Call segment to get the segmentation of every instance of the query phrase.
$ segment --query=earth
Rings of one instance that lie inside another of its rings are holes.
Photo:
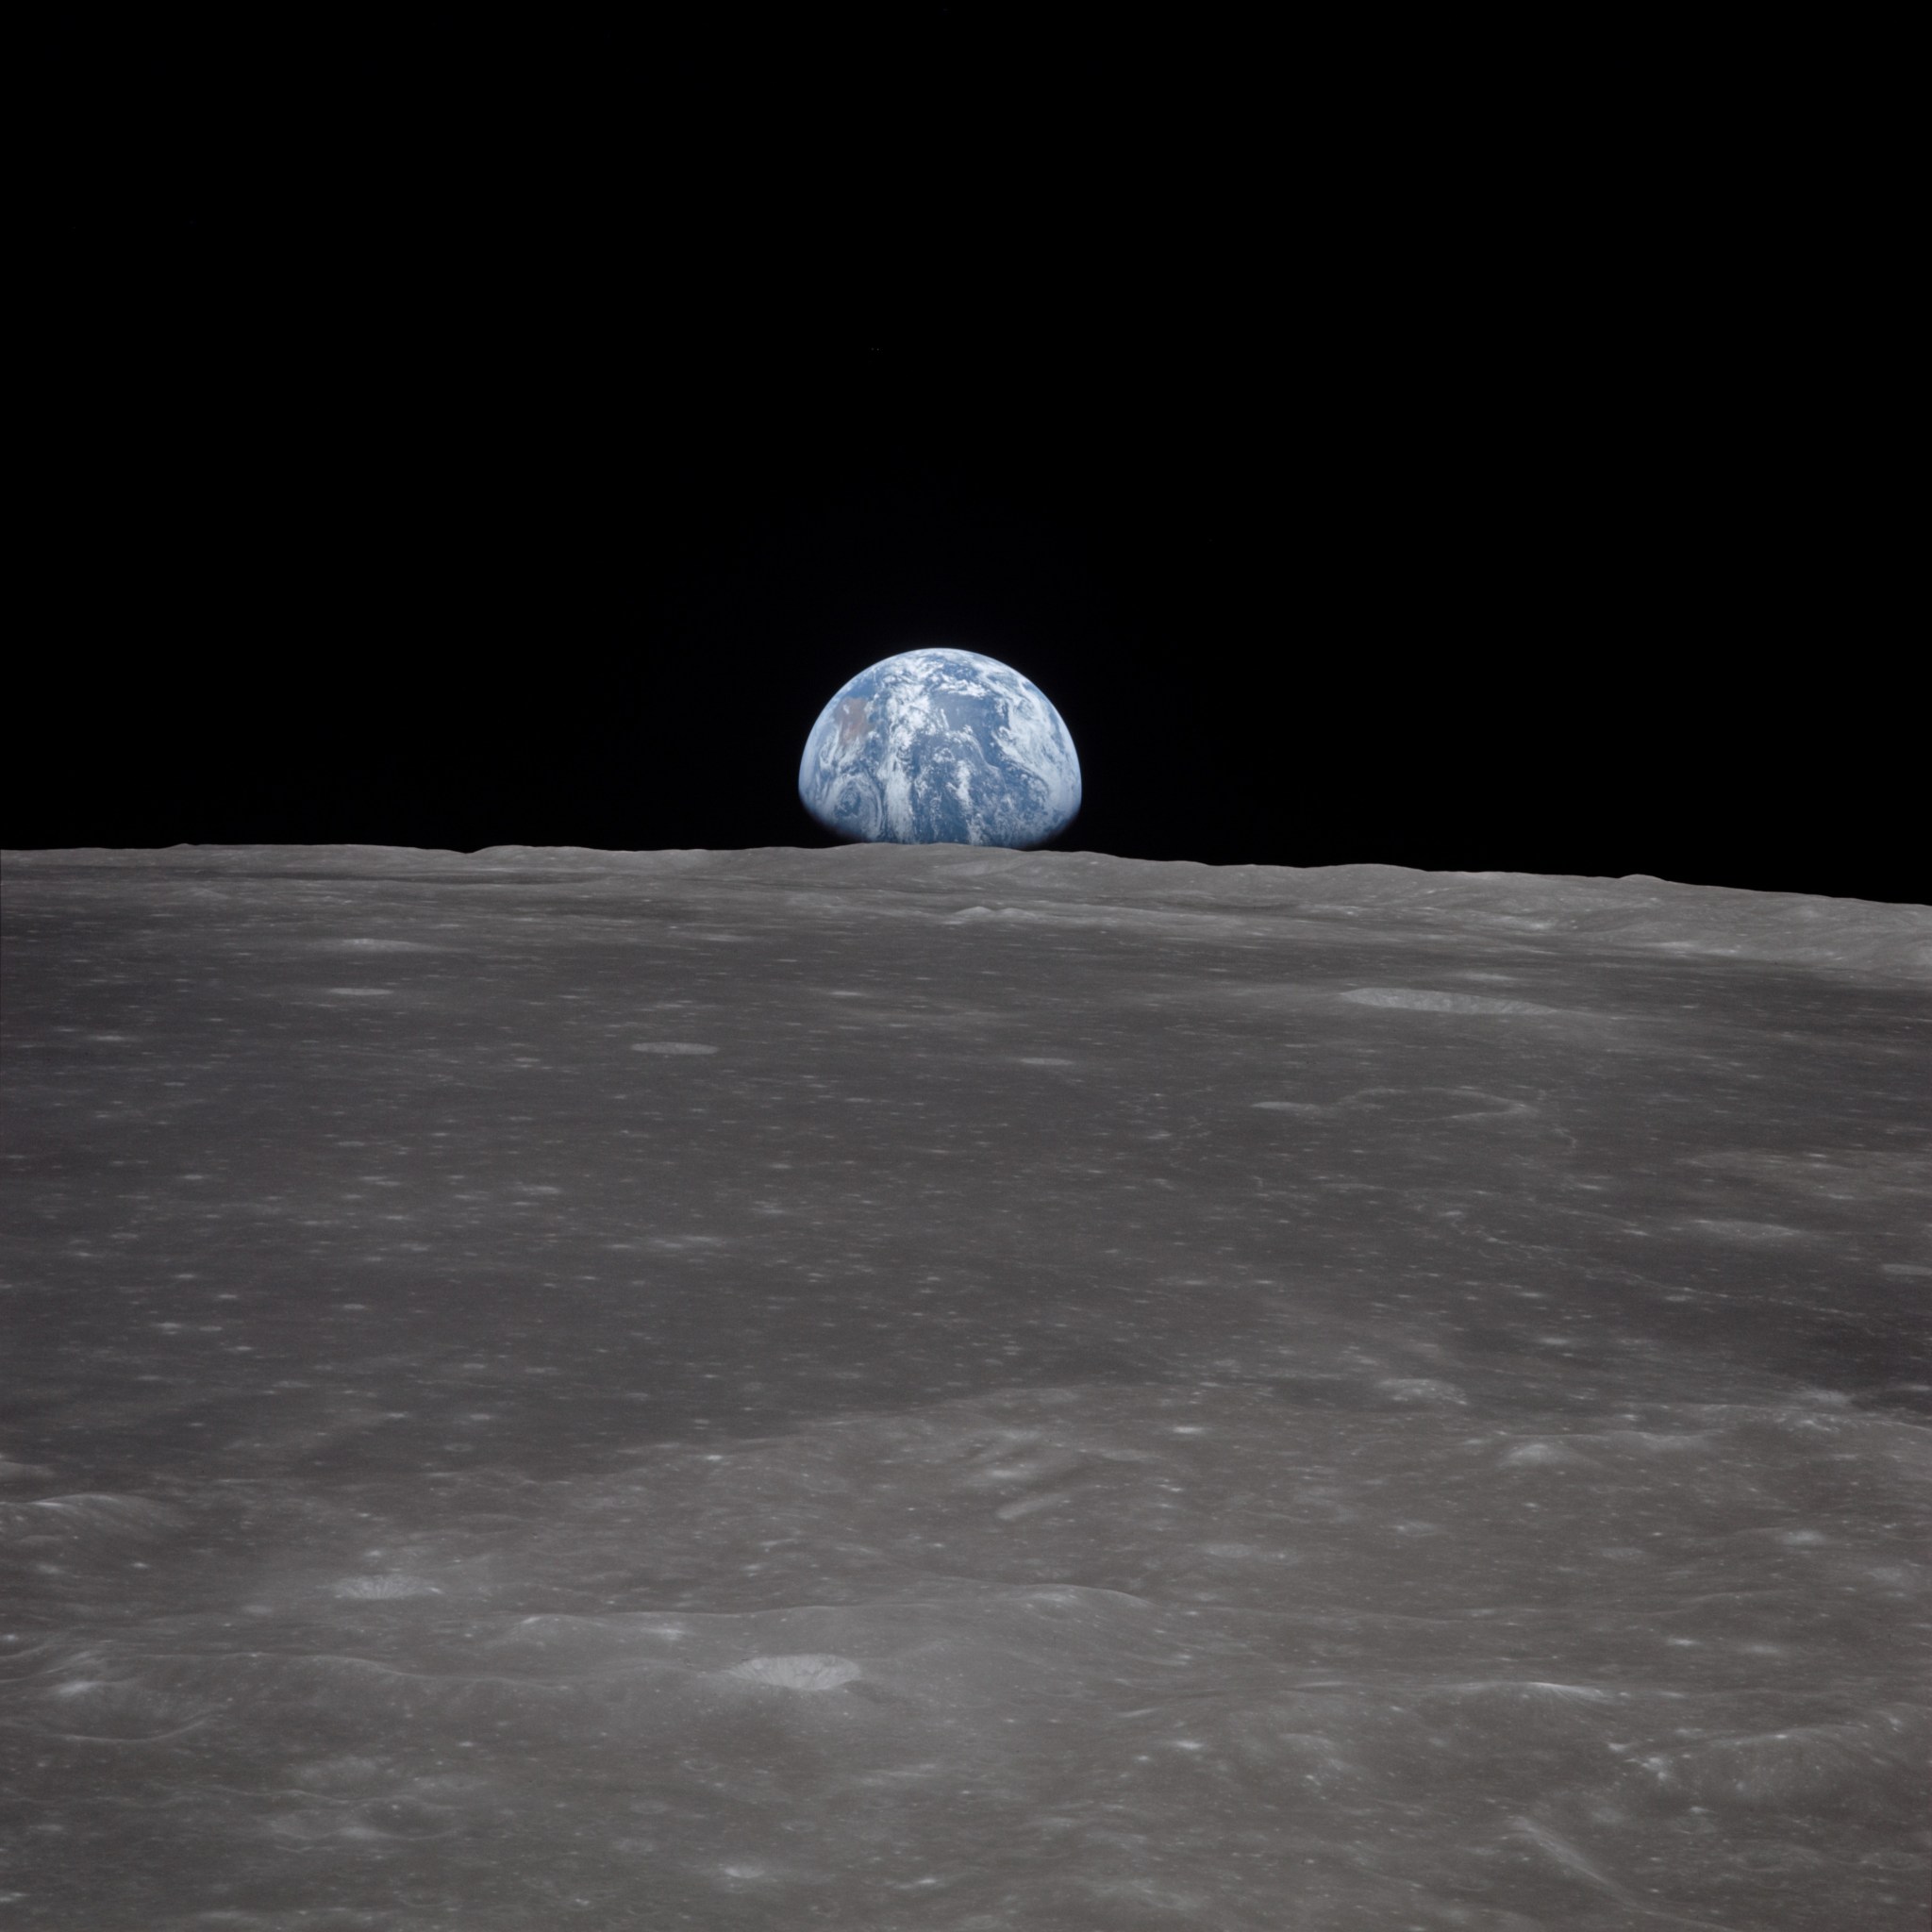
[[[815,819],[839,836],[860,841],[1029,847],[1050,841],[1073,822],[1081,803],[1081,770],[1072,739],[1057,708],[1034,684],[1004,663],[968,650],[931,647],[897,655],[872,665],[846,683],[824,708],[806,743],[799,773],[800,799]]]

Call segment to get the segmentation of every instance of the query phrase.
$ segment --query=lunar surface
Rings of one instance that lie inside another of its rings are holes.
[[[1932,1231],[1932,912],[1614,879],[1190,866],[936,845],[820,852],[190,848],[11,855],[4,887],[5,1288],[0,1424],[0,1915],[10,1927],[121,1932],[1917,1932],[1926,1911]]]

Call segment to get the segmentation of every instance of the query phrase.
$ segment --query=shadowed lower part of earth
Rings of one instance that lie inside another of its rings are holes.
[[[1932,1232],[1932,915],[1922,909],[1623,880],[1155,864],[1089,855],[879,845],[822,852],[191,848],[8,855],[4,891],[5,1377],[0,1383],[0,1895],[9,1925],[113,1932],[527,1932],[531,1926],[866,1932],[1908,1932],[1926,1910]]]

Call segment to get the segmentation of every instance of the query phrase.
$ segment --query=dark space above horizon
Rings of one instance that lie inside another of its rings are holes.
[[[896,652],[942,642],[988,654],[1024,673],[1058,706],[1079,749],[1086,802],[1058,845],[1151,858],[1619,875],[1916,903],[1928,893],[1910,824],[1908,720],[1833,633],[1854,624],[1797,565],[1777,575],[1761,528],[1707,525],[1694,552],[1663,529],[1661,483],[1640,513],[1609,486],[1550,500],[1496,470],[1404,479],[1270,474],[1224,421],[1151,402],[1124,423],[1037,369],[996,387],[947,381],[935,352],[888,349],[828,359],[817,401],[755,410],[714,358],[632,467],[604,449],[420,413],[376,424],[392,388],[341,412],[284,390],[261,423],[217,410],[176,478],[142,477],[115,552],[76,572],[65,625],[8,678],[19,752],[0,774],[0,845],[363,842],[470,849],[507,842],[654,850],[827,843],[796,798],[798,756],[820,708],[857,671]],[[1806,642],[1814,667],[1804,678],[1755,649],[1756,635]]]
[[[1708,220],[1709,103],[1653,86],[1640,167],[1618,103],[1450,113],[1424,51],[1355,63],[1306,47],[1297,71],[1389,141],[1375,162],[1307,120],[1305,182],[1242,150],[1273,126],[1223,48],[1116,24],[1105,36],[910,8],[877,46],[824,26],[717,53],[598,29],[399,28],[380,45],[322,32],[273,91],[217,86],[237,57],[173,29],[135,50],[177,112],[104,228],[73,341],[87,372],[37,494],[56,511],[59,601],[8,674],[0,846],[334,842],[723,849],[825,842],[794,793],[800,748],[823,704],[855,673],[896,652],[950,644],[1010,663],[1048,693],[1078,746],[1086,802],[1060,844],[1134,858],[1621,875],[1916,903],[1932,896],[1916,838],[1922,732],[1890,690],[1897,641],[1882,577],[1899,522],[1833,443],[1857,399],[1815,378],[1820,348],[1790,298],[1796,198],[1727,196]],[[779,110],[810,74],[909,166],[903,185],[880,182],[876,144],[841,159],[816,136],[786,150],[791,185],[686,169],[687,135]],[[1009,120],[995,162],[972,136],[995,100]],[[1058,158],[1085,128],[1105,180]]]
[[[703,435],[690,401],[636,475],[585,461],[564,488],[533,485],[545,453],[529,443],[476,460],[425,424],[418,466],[290,412],[273,439],[316,451],[301,467],[229,426],[231,460],[208,458],[172,498],[156,484],[113,558],[76,575],[70,620],[8,679],[18,750],[0,770],[0,846],[361,842],[474,850],[494,844],[714,849],[829,843],[796,798],[798,757],[819,709],[855,673],[892,653],[942,643],[987,654],[1023,672],[1058,706],[1079,751],[1086,797],[1060,848],[1227,864],[1387,863],[1425,869],[1617,875],[1914,903],[1929,897],[1908,800],[1913,761],[1904,711],[1837,639],[1821,588],[1758,576],[1737,531],[1698,558],[1652,544],[1605,500],[1544,504],[1491,476],[1472,504],[1444,476],[1400,493],[1274,480],[1224,439],[1143,416],[1137,438],[1070,408],[1037,414],[1022,447],[998,435],[1046,385],[975,425],[967,401],[940,396],[931,370],[858,354],[831,370],[851,410],[835,442],[820,410],[763,419],[758,439]],[[1754,635],[1807,644],[1810,675],[1770,669]]]

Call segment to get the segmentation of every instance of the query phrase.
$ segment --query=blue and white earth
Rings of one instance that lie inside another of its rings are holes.
[[[1027,847],[1052,839],[1073,822],[1081,803],[1081,770],[1072,739],[1057,708],[1032,682],[1001,662],[969,651],[932,647],[896,655],[871,666],[845,684],[825,706],[808,739],[798,774],[800,799],[815,819],[838,835],[860,841]]]

